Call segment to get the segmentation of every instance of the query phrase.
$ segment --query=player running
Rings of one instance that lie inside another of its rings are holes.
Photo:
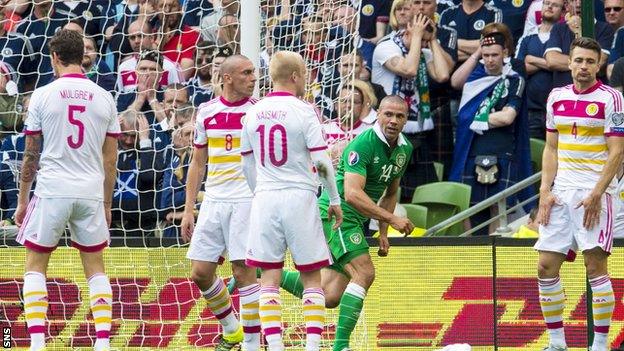
[[[20,228],[17,240],[27,248],[23,292],[26,322],[31,341],[30,350],[38,351],[45,350],[45,322],[48,305],[48,296],[45,276],[50,257],[67,225],[70,229],[72,245],[80,250],[80,254],[89,288],[90,302],[97,338],[94,347],[96,351],[110,350],[109,339],[112,311],[112,291],[108,277],[104,274],[103,249],[109,245],[112,195],[116,176],[117,141],[120,131],[115,104],[112,95],[84,76],[81,66],[84,51],[82,34],[69,30],[59,30],[50,41],[49,48],[56,80],[46,86],[36,89],[32,95],[25,124],[26,144],[21,174],[18,205],[15,215],[16,223]],[[35,176],[37,181],[33,198],[28,199]]]
[[[258,299],[260,292],[254,269],[245,266],[246,246],[249,229],[249,215],[253,195],[243,176],[240,152],[240,140],[243,118],[249,109],[256,101],[251,98],[256,80],[254,64],[242,54],[228,57],[220,67],[223,86],[222,96],[200,105],[196,122],[195,149],[188,173],[184,216],[182,220],[182,234],[184,241],[191,241],[187,256],[191,261],[191,277],[200,289],[212,312],[222,325],[224,334],[215,350],[220,351],[229,350],[241,342],[244,350],[255,351],[260,349],[260,322],[258,316]],[[232,301],[222,279],[216,276],[217,265],[222,262],[225,251],[227,251],[240,294],[241,321],[239,322],[232,307]],[[195,228],[193,213],[198,192],[208,164],[208,172],[205,184],[204,198]]]
[[[332,263],[330,253],[326,245],[319,245],[324,239],[322,226],[316,202],[317,182],[312,166],[316,168],[321,180],[328,190],[328,204],[325,216],[335,217],[337,226],[342,222],[342,213],[332,165],[322,133],[319,117],[314,107],[296,98],[305,94],[306,69],[303,58],[297,53],[281,51],[274,54],[269,65],[269,72],[275,90],[248,111],[241,139],[244,171],[248,182],[255,194],[252,204],[250,228],[254,228],[247,245],[247,265],[261,269],[260,317],[262,328],[270,351],[284,350],[281,332],[281,301],[279,293],[279,285],[286,249],[289,249],[296,268],[300,271],[303,284],[303,311],[306,328],[306,351],[319,350],[325,315],[325,299],[321,285],[320,269]]]
[[[578,249],[582,252],[593,295],[592,303],[594,330],[593,351],[607,351],[609,328],[614,307],[614,295],[607,267],[607,261],[613,242],[613,220],[616,209],[612,196],[616,188],[615,175],[622,163],[624,147],[624,119],[623,98],[620,92],[602,83],[595,78],[600,69],[601,48],[595,40],[587,38],[577,38],[571,44],[569,65],[574,84],[552,90],[547,103],[547,129],[546,146],[544,152],[538,217],[540,238],[534,247],[539,251],[538,272],[539,295],[542,312],[550,335],[549,345],[544,350],[550,351],[567,350],[563,327],[564,293],[559,274],[562,263]]]

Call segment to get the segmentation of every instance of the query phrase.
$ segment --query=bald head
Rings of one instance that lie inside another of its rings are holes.
[[[274,83],[288,83],[294,72],[295,73],[300,74],[301,72],[305,72],[305,64],[301,55],[297,53],[289,51],[280,51],[275,53],[271,59],[269,67],[269,74]]]
[[[226,58],[223,62],[220,67],[220,73],[222,77],[226,74],[233,74],[237,70],[238,70],[240,66],[245,65],[252,62],[245,56],[243,55],[233,55]]]
[[[385,97],[384,97],[380,103],[379,108],[381,110],[387,105],[400,105],[405,111],[407,114],[408,108],[408,106],[404,99],[396,95],[389,95]]]

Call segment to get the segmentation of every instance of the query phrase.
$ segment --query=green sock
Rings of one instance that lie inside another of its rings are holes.
[[[340,300],[338,321],[336,329],[333,351],[341,351],[344,349],[349,347],[349,342],[351,334],[355,328],[363,307],[364,299],[366,292],[364,288],[354,283],[350,282]]]
[[[280,286],[282,288],[293,295],[299,298],[302,298],[304,288],[300,278],[300,273],[297,271],[291,271],[283,270],[282,275]]]

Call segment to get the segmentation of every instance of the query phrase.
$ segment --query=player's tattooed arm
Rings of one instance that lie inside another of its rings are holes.
[[[26,135],[25,150],[23,156],[23,162],[21,172],[20,179],[22,183],[26,183],[30,186],[34,180],[36,176],[39,164],[41,148],[41,142],[42,140],[41,135]]]

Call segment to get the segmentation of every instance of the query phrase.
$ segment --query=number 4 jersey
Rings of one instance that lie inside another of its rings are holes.
[[[243,118],[249,109],[255,104],[256,100],[248,98],[235,102],[230,102],[221,96],[199,106],[196,123],[194,142],[196,148],[208,147],[207,171],[204,196],[205,200],[235,202],[252,199],[253,195],[247,184],[242,171],[241,154],[241,134]]]
[[[318,176],[314,173],[312,165],[311,152],[326,152],[327,146],[324,139],[318,113],[313,106],[286,92],[274,92],[269,94],[250,109],[245,120],[245,125],[242,137],[242,155],[253,153],[257,172],[257,180],[256,191],[278,190],[294,188],[316,192],[318,187]]]
[[[27,118],[25,122],[25,135],[43,134],[43,146],[35,191],[36,195],[41,198],[74,198],[102,200],[104,175],[103,162],[103,147],[106,136],[119,137],[120,130],[115,103],[111,94],[81,74],[67,74],[43,87],[37,89],[33,92],[29,105]]]

